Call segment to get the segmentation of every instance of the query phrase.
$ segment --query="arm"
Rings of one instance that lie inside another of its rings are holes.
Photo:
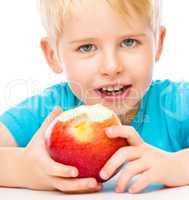
[[[22,170],[23,156],[23,150],[22,148],[12,147],[0,147],[0,186],[13,187],[21,187],[21,179]]]
[[[8,129],[4,126],[4,124],[0,122],[0,167],[0,186],[15,187],[19,186],[19,179],[21,168],[21,166],[19,166],[19,163],[21,163],[23,153],[23,149],[19,148],[16,148],[17,145],[11,134]]]
[[[11,134],[8,129],[4,126],[4,124],[0,122],[0,147],[3,146],[12,146],[16,147],[17,145]]]

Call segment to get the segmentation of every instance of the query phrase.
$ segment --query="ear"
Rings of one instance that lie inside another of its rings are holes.
[[[166,35],[166,28],[162,26],[161,25],[159,33],[157,46],[156,55],[156,59],[154,60],[158,61],[159,60],[162,53],[163,48],[164,44],[164,40]]]
[[[62,73],[63,70],[62,69],[60,62],[59,62],[57,57],[56,54],[55,50],[53,49],[48,38],[42,38],[40,43],[41,47],[42,50],[45,56],[47,62],[51,69],[56,73]]]

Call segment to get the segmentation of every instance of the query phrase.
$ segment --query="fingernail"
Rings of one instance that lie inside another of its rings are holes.
[[[60,109],[59,105],[58,107],[57,105],[54,109],[54,111],[59,111]]]
[[[127,191],[130,193],[134,193],[134,189],[131,188]]]
[[[102,188],[102,184],[98,183],[97,188],[98,189],[100,190]]]
[[[88,187],[91,188],[95,188],[97,185],[96,181],[91,181],[88,183]]]
[[[118,193],[121,193],[121,191],[119,187],[118,187],[114,190]]]
[[[76,177],[78,174],[76,170],[72,170],[71,169],[70,174],[72,177]]]
[[[112,129],[111,128],[107,128],[106,130],[105,128],[106,133],[111,135],[112,133]]]
[[[100,176],[101,178],[105,180],[108,179],[108,175],[106,171],[102,170],[101,169]]]

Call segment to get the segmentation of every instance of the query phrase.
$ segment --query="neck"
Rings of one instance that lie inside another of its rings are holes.
[[[124,125],[130,125],[131,121],[132,121],[139,110],[139,108],[140,102],[138,103],[133,107],[135,108],[133,108],[126,113],[123,114],[118,116],[123,126]]]

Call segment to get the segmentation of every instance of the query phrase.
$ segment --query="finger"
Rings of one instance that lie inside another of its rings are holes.
[[[102,187],[103,186],[99,183],[93,178],[80,178],[68,179],[54,178],[53,181],[53,186],[57,189],[65,193],[84,193],[95,192],[99,191]]]
[[[132,178],[138,174],[143,172],[148,169],[146,163],[141,159],[139,159],[128,163],[125,168],[121,174],[119,179],[118,180],[116,188],[116,192],[124,192],[124,191],[128,184],[131,179]]]
[[[113,155],[107,162],[101,170],[100,173],[100,177],[105,180],[112,176],[117,169],[123,164],[126,162],[124,161],[129,161],[134,160],[141,157],[142,154],[140,150],[135,147],[131,147],[132,146],[128,147],[123,147],[121,148],[113,154]]]
[[[79,173],[76,167],[71,166],[62,164],[55,161],[50,158],[45,162],[43,163],[44,167],[43,168],[47,175],[48,174],[50,176],[65,177],[65,178],[67,177],[68,178],[73,177],[77,177]]]
[[[62,111],[60,107],[58,106],[56,106],[53,110],[47,117],[43,123],[40,129],[46,130],[53,121],[54,119],[60,115]]]
[[[141,191],[146,188],[146,187],[156,181],[155,180],[155,179],[152,174],[152,170],[146,170],[148,171],[143,172],[138,180],[129,188],[129,192],[132,193],[137,193]]]
[[[141,145],[143,142],[142,138],[140,136],[135,129],[131,126],[128,126],[122,125],[120,126],[116,126],[108,128],[105,129],[105,131],[108,137],[113,138],[119,137],[126,138],[129,144],[129,145],[136,146]]]

